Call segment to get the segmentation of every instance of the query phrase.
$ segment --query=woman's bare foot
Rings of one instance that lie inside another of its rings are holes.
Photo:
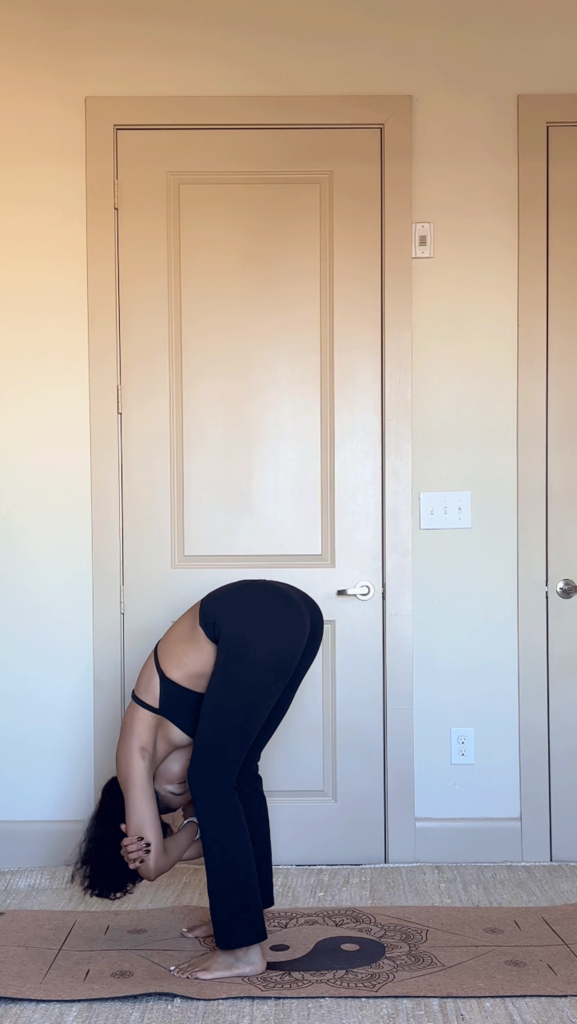
[[[201,938],[213,936],[214,932],[211,919],[201,922],[188,928],[182,928],[181,933],[184,937],[193,939],[196,938]]]
[[[266,969],[266,961],[260,944],[233,950],[217,950],[185,962],[171,969],[172,974],[177,977],[186,979],[207,980],[240,977],[252,977],[262,974]]]

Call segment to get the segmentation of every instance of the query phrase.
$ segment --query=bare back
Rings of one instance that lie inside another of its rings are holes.
[[[158,659],[163,672],[173,681],[186,688],[204,694],[207,688],[215,664],[217,648],[206,636],[199,623],[199,601],[171,625],[158,644]],[[191,745],[190,736],[159,715],[155,715],[131,702],[126,711],[119,740],[118,753],[122,756],[122,748],[138,746],[142,750],[147,749],[151,755],[153,772],[172,751]],[[152,652],[143,665],[135,685],[135,695],[153,707],[158,708],[160,697],[160,684]]]

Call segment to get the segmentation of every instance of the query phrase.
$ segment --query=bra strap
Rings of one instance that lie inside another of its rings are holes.
[[[131,695],[131,699],[138,705],[144,709],[148,711],[158,715],[160,713],[160,709],[154,707],[143,700],[136,695],[134,689]]]
[[[157,672],[159,677],[159,682],[165,675],[160,665],[158,655],[158,642],[154,649],[153,656],[154,654],[154,661]]]

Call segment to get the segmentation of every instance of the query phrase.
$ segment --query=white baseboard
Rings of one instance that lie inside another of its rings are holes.
[[[68,821],[0,821],[0,868],[60,866],[70,862],[81,837],[86,823],[80,820]]]
[[[416,858],[419,863],[495,863],[522,861],[520,819],[416,819]],[[81,820],[66,821],[0,821],[0,868],[59,866],[70,862],[86,824]]]
[[[522,861],[521,826],[520,819],[423,819],[416,820],[416,841],[417,861],[421,863],[492,863],[513,862]]]

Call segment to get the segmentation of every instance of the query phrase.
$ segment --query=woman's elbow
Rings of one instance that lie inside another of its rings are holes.
[[[156,880],[162,873],[161,871],[157,869],[155,865],[147,861],[143,865],[138,867],[137,871],[141,878],[151,882]]]

